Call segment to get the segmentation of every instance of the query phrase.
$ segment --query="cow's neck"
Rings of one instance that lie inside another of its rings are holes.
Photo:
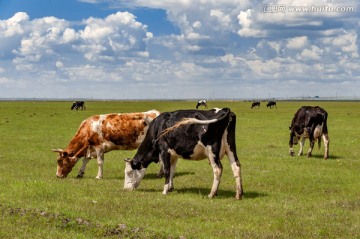
[[[68,147],[64,150],[70,154],[74,154],[74,155],[77,159],[85,156],[87,150],[89,146],[88,144],[79,140],[72,140],[68,146]]]

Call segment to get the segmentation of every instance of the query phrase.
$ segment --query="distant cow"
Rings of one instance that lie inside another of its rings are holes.
[[[251,108],[258,107],[259,109],[260,105],[260,102],[258,101],[254,102],[253,101]]]
[[[182,110],[163,113],[150,123],[149,129],[142,144],[138,148],[137,152],[132,160],[128,159],[126,163],[125,174],[124,188],[133,189],[138,187],[147,167],[151,163],[160,161],[164,169],[165,183],[163,194],[166,194],[174,189],[173,179],[175,171],[177,160],[180,157],[184,159],[197,160],[208,158],[213,169],[214,178],[212,188],[209,197],[214,197],[217,193],[223,168],[220,160],[227,154],[236,182],[236,198],[241,199],[243,192],[241,178],[241,172],[240,163],[236,152],[235,137],[236,115],[227,108],[215,109],[205,111],[201,110]]]
[[[276,101],[270,101],[267,103],[267,107],[270,107],[271,110],[274,106],[275,107],[277,108]]]
[[[74,101],[71,107],[71,110],[76,109],[74,110],[82,109],[80,110],[84,110],[86,109],[85,104],[85,102],[83,101],[76,101],[75,103]]]
[[[207,104],[207,100],[199,100],[196,106],[196,108],[197,110],[199,106],[205,106],[203,107],[208,108]]]
[[[327,159],[329,156],[329,139],[328,134],[327,121],[328,113],[322,108],[318,106],[314,107],[308,106],[303,106],[296,112],[293,118],[290,128],[290,139],[289,143],[290,149],[290,155],[294,157],[294,151],[292,147],[300,140],[300,150],[298,155],[302,155],[304,143],[306,138],[309,138],[310,142],[310,147],[307,154],[307,157],[310,157],[316,140],[317,138],[319,147],[320,149],[321,143],[321,137],[324,142],[325,150],[324,159]]]
[[[91,158],[97,158],[98,170],[97,179],[101,179],[103,174],[104,153],[114,150],[132,150],[137,148],[143,140],[148,129],[148,126],[153,119],[161,113],[155,110],[149,110],[151,111],[136,113],[118,113],[92,116],[82,122],[77,132],[69,144],[66,149],[53,149],[53,151],[59,153],[59,157],[57,161],[57,170],[56,175],[61,178],[66,177],[80,158],[83,157],[83,163],[77,177],[82,177],[85,172],[86,165]]]

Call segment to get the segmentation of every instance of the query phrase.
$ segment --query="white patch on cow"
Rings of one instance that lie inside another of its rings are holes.
[[[135,143],[138,145],[140,145],[144,139],[148,130],[149,126],[148,123],[146,127],[145,125],[143,132],[141,133],[140,134]]]
[[[110,141],[105,141],[102,143],[102,147],[105,153],[109,152],[109,151],[121,149],[126,149],[126,147],[124,147],[117,145]]]
[[[221,110],[223,109],[220,108],[212,108],[216,111],[214,112],[217,113]]]
[[[168,149],[168,153],[169,153],[171,158],[178,158],[182,156],[178,155],[174,149]],[[161,159],[160,161],[162,162]]]
[[[315,129],[314,132],[314,136],[313,134],[314,138],[315,139],[320,138],[323,133],[323,129],[322,125],[318,125]]]
[[[101,127],[103,121],[105,120],[106,116],[107,115],[100,115],[99,120],[95,121],[94,120],[91,124],[91,130],[99,135],[99,137],[103,138],[103,133]]]
[[[126,161],[125,168],[124,187],[124,189],[128,189],[133,190],[137,188],[140,184],[141,181],[145,174],[146,169],[144,168],[140,170],[136,170],[132,169],[131,164],[130,162]]]
[[[190,158],[193,160],[202,160],[206,158],[207,156],[208,158],[208,153],[205,147],[201,141],[198,141],[196,146],[195,146],[193,150],[193,154],[190,155]]]

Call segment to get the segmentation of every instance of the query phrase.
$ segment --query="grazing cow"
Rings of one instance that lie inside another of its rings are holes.
[[[258,107],[259,109],[260,105],[260,102],[258,101],[254,102],[253,101],[251,108]]]
[[[91,158],[97,158],[98,170],[97,179],[101,179],[103,175],[104,154],[113,150],[132,150],[138,148],[138,147],[144,138],[149,127],[148,126],[152,120],[161,113],[155,110],[151,110],[146,112],[132,113],[117,113],[92,116],[82,122],[77,132],[69,144],[66,149],[53,149],[53,151],[59,153],[59,157],[57,161],[57,171],[56,176],[62,178],[67,176],[80,158],[83,157],[83,163],[77,176],[82,177],[85,172],[86,165]]]
[[[329,141],[327,125],[327,121],[328,113],[322,108],[318,106],[314,107],[308,106],[302,106],[295,114],[292,120],[290,128],[290,139],[289,143],[290,149],[290,155],[294,157],[294,151],[292,147],[300,140],[300,150],[298,155],[302,155],[304,143],[306,138],[309,138],[310,142],[310,147],[307,154],[307,158],[311,156],[312,152],[316,139],[318,140],[319,149],[321,145],[321,138],[323,139],[325,147],[324,159],[327,159],[329,156]]]
[[[267,103],[267,107],[270,107],[271,110],[274,106],[275,107],[277,108],[276,101],[270,101]]]
[[[197,110],[199,106],[205,106],[203,107],[208,108],[207,104],[207,100],[199,100],[196,106],[196,108]]]
[[[76,101],[75,103],[74,101],[71,107],[71,110],[75,109],[77,110],[79,109],[84,110],[86,109],[85,104],[85,102],[83,101]]]
[[[127,159],[126,162],[124,188],[130,189],[134,189],[138,187],[148,165],[153,162],[160,162],[163,167],[165,179],[165,184],[163,194],[166,194],[174,189],[173,179],[175,171],[177,160],[180,157],[184,159],[197,160],[208,158],[213,169],[214,178],[212,188],[209,197],[214,197],[217,193],[223,168],[220,160],[227,154],[236,182],[236,198],[241,199],[243,192],[242,186],[240,162],[237,156],[235,141],[235,137],[236,115],[227,108],[222,109],[202,110],[181,110],[163,113],[150,123],[149,129],[142,144],[138,148],[137,152],[132,160]]]

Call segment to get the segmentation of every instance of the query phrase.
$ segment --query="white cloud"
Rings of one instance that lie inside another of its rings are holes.
[[[3,36],[6,37],[11,37],[15,35],[19,35],[23,33],[24,33],[25,30],[23,24],[29,20],[29,16],[24,12],[18,12],[12,17],[7,20],[3,21],[0,22],[0,29],[3,33]]]
[[[240,28],[240,30],[238,30],[238,34],[243,37],[258,37],[265,36],[266,34],[266,30],[262,29],[264,30],[254,28],[253,17],[253,10],[251,9],[249,9],[245,11],[241,11],[238,17]]]
[[[313,45],[309,48],[305,49],[298,55],[298,59],[301,60],[308,61],[315,60],[317,61],[321,59],[322,58],[321,55],[323,54],[323,50],[318,47]]]
[[[308,40],[307,36],[299,36],[301,37],[296,37],[289,39],[287,44],[287,48],[292,49],[299,49],[303,48],[308,44]]]

